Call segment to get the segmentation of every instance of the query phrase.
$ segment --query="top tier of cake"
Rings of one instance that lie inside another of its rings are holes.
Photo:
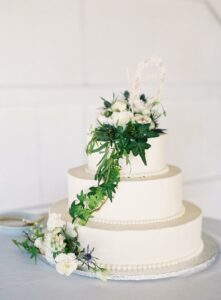
[[[154,175],[162,174],[168,171],[166,161],[165,148],[166,134],[162,134],[158,137],[149,139],[148,142],[151,146],[148,150],[146,150],[147,165],[144,164],[139,156],[134,156],[130,153],[129,158],[130,163],[126,164],[125,160],[123,158],[120,162],[121,168],[121,175],[127,177],[132,177]],[[90,155],[87,157],[88,162],[87,166],[87,171],[92,174],[95,174],[97,169],[97,165],[103,155],[99,153],[95,153]]]

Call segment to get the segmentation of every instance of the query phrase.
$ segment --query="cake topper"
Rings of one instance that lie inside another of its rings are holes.
[[[155,56],[151,56],[138,64],[137,67],[134,80],[132,84],[131,91],[131,98],[130,98],[132,102],[137,101],[139,98],[141,91],[141,80],[142,72],[146,69],[151,65],[155,66],[158,70],[158,74],[156,82],[155,92],[153,96],[153,100],[154,99],[160,100],[161,98],[162,89],[165,77],[166,70],[165,69],[163,62],[160,57]]]

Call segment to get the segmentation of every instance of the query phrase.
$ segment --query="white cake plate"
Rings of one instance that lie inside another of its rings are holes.
[[[203,238],[204,247],[202,252],[196,256],[188,260],[169,267],[165,267],[156,269],[135,271],[131,270],[132,271],[110,271],[107,277],[107,280],[135,281],[146,280],[153,280],[165,278],[169,278],[187,275],[193,274],[203,270],[209,267],[215,262],[219,255],[219,246],[216,240],[211,236],[203,232],[202,240]],[[96,274],[92,272],[83,270],[76,270],[73,274],[94,278],[99,278]],[[47,262],[45,258],[42,256],[42,260],[47,263],[51,265],[51,264]]]

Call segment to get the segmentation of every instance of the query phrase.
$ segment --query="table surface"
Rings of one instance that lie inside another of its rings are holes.
[[[95,279],[87,278],[75,275],[68,277],[60,275],[50,266],[39,260],[35,266],[35,262],[29,259],[27,254],[19,250],[11,242],[12,238],[16,238],[15,233],[0,230],[0,300],[41,299],[65,300],[70,299],[78,300],[91,299],[101,300],[108,299],[114,300],[123,299],[135,299],[137,300],[142,299],[159,300],[163,299],[172,300],[215,300],[221,299],[221,259],[219,258],[214,265],[199,273],[192,275],[182,277],[152,281],[129,282],[129,281],[122,282],[111,281],[105,282]],[[204,231],[213,235],[221,245],[221,221],[213,219],[205,218],[203,222]]]

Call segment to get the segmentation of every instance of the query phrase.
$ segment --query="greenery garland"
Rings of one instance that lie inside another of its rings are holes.
[[[97,185],[89,187],[89,192],[84,192],[83,190],[77,195],[77,199],[72,202],[69,212],[73,222],[85,225],[95,211],[99,209],[103,205],[108,198],[111,202],[120,180],[120,174],[121,168],[120,163],[120,159],[125,159],[128,164],[129,162],[129,154],[131,153],[135,156],[140,156],[144,164],[147,165],[147,160],[145,151],[152,146],[148,143],[148,139],[157,137],[165,131],[158,128],[157,120],[160,115],[156,117],[152,113],[151,119],[154,124],[154,128],[151,128],[151,123],[144,124],[131,121],[124,126],[115,126],[108,124],[101,124],[92,131],[92,137],[86,148],[87,156],[97,152],[103,155],[97,166],[97,170],[94,178],[97,182]],[[112,113],[110,109],[112,104],[103,98],[105,109],[104,115],[108,118]],[[128,101],[130,95],[128,91],[124,91],[124,99]],[[145,95],[140,95],[140,101],[147,102]],[[129,103],[127,109],[130,110]],[[115,98],[112,103],[116,102]]]

